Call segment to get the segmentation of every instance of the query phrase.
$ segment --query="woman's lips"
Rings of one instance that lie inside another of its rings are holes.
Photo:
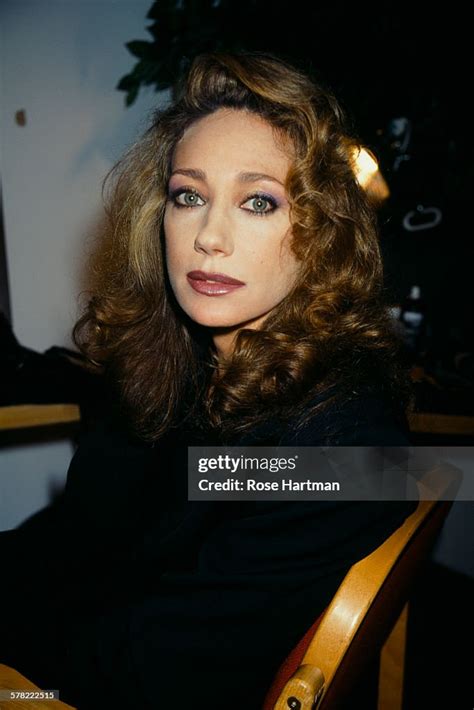
[[[208,273],[201,271],[192,271],[187,274],[188,282],[195,291],[201,294],[209,296],[220,296],[236,290],[245,285],[245,283],[224,274],[218,273]]]

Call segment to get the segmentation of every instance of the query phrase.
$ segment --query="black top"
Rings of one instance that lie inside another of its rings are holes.
[[[172,431],[154,447],[138,440],[113,409],[90,423],[69,466],[66,488],[58,503],[33,517],[16,530],[0,534],[0,552],[10,569],[8,589],[1,592],[13,610],[0,646],[0,661],[9,663],[43,687],[59,688],[61,698],[82,710],[93,708],[171,708],[204,707],[208,710],[223,710],[216,693],[224,693],[226,710],[259,710],[278,666],[326,606],[351,565],[377,547],[414,510],[416,502],[253,501],[187,501],[187,446],[201,441],[192,431]],[[344,405],[331,406],[325,414],[313,417],[297,436],[291,427],[277,430],[271,421],[239,440],[239,444],[323,445],[407,445],[407,433],[385,403],[374,395],[360,395]]]

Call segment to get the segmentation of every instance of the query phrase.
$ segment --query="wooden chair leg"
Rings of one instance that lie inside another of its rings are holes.
[[[404,607],[381,651],[378,694],[378,710],[403,710],[403,698],[406,642],[407,633],[408,607],[408,602]]]

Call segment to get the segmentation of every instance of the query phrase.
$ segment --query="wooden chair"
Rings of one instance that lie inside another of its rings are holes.
[[[61,425],[80,422],[80,409],[77,404],[60,403],[56,404],[29,404],[6,406],[0,406],[0,430],[7,430],[28,429],[37,427]]]
[[[393,534],[371,554],[353,566],[345,577],[328,608],[316,623],[314,632],[301,650],[299,666],[283,687],[275,704],[266,702],[264,707],[276,710],[330,710],[338,708],[348,699],[364,669],[380,654],[380,670],[378,688],[378,710],[402,710],[404,659],[409,593],[422,564],[427,559],[451,506],[462,479],[462,472],[451,464],[443,463],[428,471],[418,483],[420,498],[417,508]],[[363,699],[357,697],[352,705],[363,705]],[[275,690],[274,683],[267,696],[267,702]]]
[[[39,688],[24,676],[12,668],[4,664],[0,664],[0,706],[1,710],[76,710],[73,707],[59,700],[41,700],[35,699],[35,693],[41,692]],[[29,697],[9,699],[10,690],[30,695]]]
[[[409,592],[421,565],[428,556],[452,504],[452,500],[443,500],[444,496],[454,499],[462,477],[461,471],[450,464],[442,464],[429,471],[419,483],[420,501],[414,513],[377,549],[350,569],[326,611],[308,632],[299,646],[300,658],[299,666],[289,679],[278,674],[264,704],[264,710],[312,710],[316,696],[318,710],[336,710],[353,688],[369,660],[381,652],[381,669],[379,683],[379,710],[399,710],[402,706],[403,678],[403,665]],[[0,663],[0,689],[35,689],[34,685],[15,670]],[[71,706],[58,701],[30,701],[24,702],[24,708],[30,710],[42,710],[53,707],[57,710],[71,710]],[[3,710],[21,710],[23,704],[3,700],[0,706]],[[270,700],[276,689],[278,698],[276,704]],[[278,688],[285,684],[278,697]],[[363,705],[359,697],[357,705]]]

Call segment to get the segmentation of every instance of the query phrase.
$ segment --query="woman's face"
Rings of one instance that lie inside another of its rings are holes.
[[[291,232],[288,201],[285,192],[284,184],[291,161],[291,149],[286,143],[286,150],[277,142],[271,125],[257,115],[234,109],[221,109],[197,121],[186,130],[174,151],[164,222],[167,267],[172,288],[179,304],[191,319],[202,325],[221,330],[227,336],[235,334],[240,327],[256,328],[289,292],[294,284],[298,269],[296,258],[289,247]]]

